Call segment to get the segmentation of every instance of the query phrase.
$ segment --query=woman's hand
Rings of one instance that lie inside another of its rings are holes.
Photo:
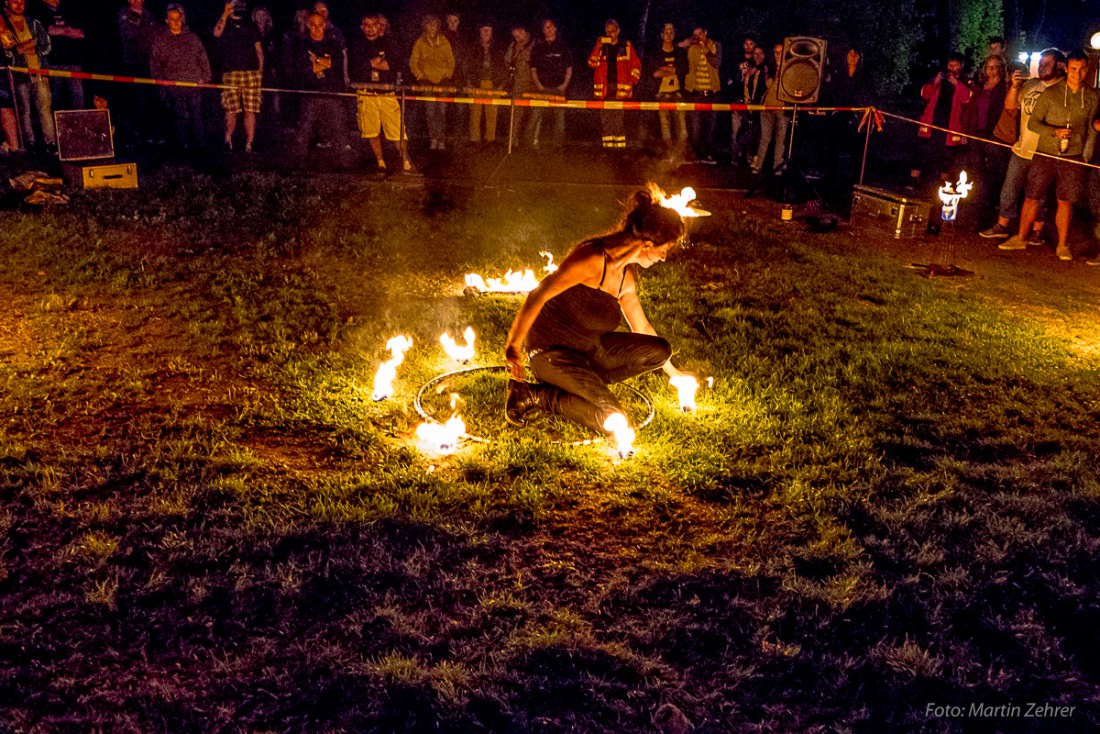
[[[505,358],[509,373],[514,380],[525,381],[524,365],[522,351],[517,345],[509,344],[505,350]]]

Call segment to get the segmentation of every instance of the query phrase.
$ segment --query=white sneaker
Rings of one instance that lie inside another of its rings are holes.
[[[1056,254],[1060,260],[1067,261],[1071,261],[1073,258],[1070,248],[1067,246],[1061,246],[1056,249]]]
[[[1017,235],[1013,235],[998,245],[998,249],[1003,250],[1025,250],[1027,247],[1027,243]]]

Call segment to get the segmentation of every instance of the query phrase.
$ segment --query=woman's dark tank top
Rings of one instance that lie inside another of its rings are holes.
[[[603,270],[599,286],[595,288],[582,284],[575,285],[549,300],[543,307],[527,335],[526,346],[529,351],[560,347],[564,347],[581,351],[591,351],[597,346],[602,335],[616,330],[622,321],[622,313],[616,297],[601,289],[607,274],[607,254],[603,253]],[[617,291],[620,295],[626,276],[625,268]]]

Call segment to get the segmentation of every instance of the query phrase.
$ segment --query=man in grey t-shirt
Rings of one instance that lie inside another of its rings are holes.
[[[1010,222],[1018,216],[1029,169],[1039,137],[1028,129],[1028,122],[1035,104],[1042,93],[1060,79],[1064,73],[1065,56],[1059,49],[1049,48],[1042,52],[1038,68],[1038,78],[1023,81],[1022,87],[1017,85],[1022,72],[1013,73],[1013,82],[1006,95],[1005,112],[1018,111],[1018,136],[1010,157],[1000,194],[997,222],[990,228],[979,233],[983,238],[1004,239],[1011,235]]]
[[[1037,135],[1036,151],[1038,155],[1029,170],[1024,204],[1021,212],[1019,233],[1002,244],[1002,249],[1019,249],[1037,215],[1040,200],[1051,186],[1055,185],[1057,204],[1055,220],[1058,237],[1056,253],[1061,260],[1072,260],[1067,241],[1073,206],[1085,192],[1087,168],[1080,164],[1091,157],[1096,135],[1093,125],[1100,102],[1100,94],[1085,83],[1088,64],[1088,56],[1078,49],[1067,56],[1066,77],[1045,90],[1036,102],[1027,124],[1029,131]]]

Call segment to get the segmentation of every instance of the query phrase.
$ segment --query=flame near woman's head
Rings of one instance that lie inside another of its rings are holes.
[[[669,196],[658,186],[652,182],[647,185],[654,199],[664,207],[675,210],[684,219],[710,216],[710,212],[701,208],[698,204],[695,190],[690,187],[683,188],[679,194]]]

